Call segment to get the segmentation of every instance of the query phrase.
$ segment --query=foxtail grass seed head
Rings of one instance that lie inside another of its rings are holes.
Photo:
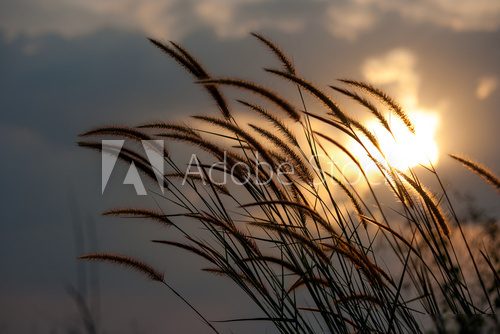
[[[467,229],[457,214],[446,190],[434,167],[397,168],[383,153],[387,142],[362,119],[356,120],[352,110],[342,108],[330,94],[345,96],[369,112],[369,117],[395,140],[398,134],[388,123],[389,114],[397,115],[405,132],[415,132],[414,123],[396,100],[371,84],[347,79],[340,80],[345,86],[321,87],[301,76],[288,56],[271,40],[258,33],[251,34],[279,60],[280,69],[264,69],[282,83],[296,88],[293,96],[244,79],[215,77],[181,44],[149,38],[151,43],[185,69],[216,104],[185,123],[173,123],[167,119],[143,122],[136,126],[105,126],[82,133],[77,145],[111,155],[110,161],[103,158],[103,191],[117,160],[130,167],[124,182],[139,187],[154,200],[154,208],[129,206],[107,211],[103,215],[131,220],[150,221],[169,228],[163,236],[150,240],[163,252],[173,248],[202,259],[204,271],[231,280],[261,311],[262,317],[229,319],[216,322],[269,321],[281,333],[386,333],[422,333],[421,313],[462,315],[468,322],[477,313],[494,313],[498,292],[498,266],[494,247],[481,247],[479,256],[474,243],[466,234]],[[163,273],[146,263],[135,258],[113,253],[91,253],[80,256],[81,260],[117,264],[137,272],[167,288],[183,301],[217,334],[217,329],[164,279]],[[451,156],[500,191],[500,181],[496,175],[478,163],[458,155]],[[238,90],[238,110],[229,109],[230,102],[221,93],[226,87]],[[152,182],[142,186],[142,178],[165,186],[162,192],[154,191]],[[435,329],[443,329],[442,317],[432,317]],[[178,153],[192,154],[189,162],[181,161]],[[420,173],[431,174],[438,182],[429,182]],[[363,153],[374,164],[371,170],[365,162]],[[311,106],[305,96],[321,102]],[[360,147],[362,154],[349,145],[350,141]],[[149,151],[146,142],[156,142]],[[355,180],[348,174],[357,173]]]

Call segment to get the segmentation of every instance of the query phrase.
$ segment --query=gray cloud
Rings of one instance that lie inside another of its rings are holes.
[[[325,28],[332,34],[337,37],[349,40],[355,40],[359,34],[367,31],[373,28],[373,26],[377,23],[378,15],[367,5],[354,1],[354,2],[343,4],[339,6],[337,5],[332,5],[328,7],[324,20]]]
[[[358,35],[367,31],[375,26],[385,14],[394,13],[404,19],[423,24],[430,24],[457,31],[496,31],[500,26],[500,2],[493,0],[424,0],[408,1],[386,0],[355,0],[336,4],[330,4],[326,13],[325,26],[334,36],[350,40],[354,40]]]
[[[173,39],[178,39],[198,29],[211,29],[222,38],[239,37],[254,29],[272,28],[283,31],[295,31],[303,27],[303,19],[298,17],[292,18],[287,11],[277,12],[271,17],[249,17],[245,13],[256,8],[267,8],[266,2],[259,0],[215,0],[211,1],[175,0],[142,0],[138,1],[128,0],[124,1],[120,0],[102,1],[96,0],[80,1],[48,0],[7,0],[0,5],[0,27],[9,39],[23,34],[34,37],[49,34],[55,34],[68,38],[91,34],[101,29],[109,28],[140,32],[155,36]]]
[[[412,19],[418,22],[429,23],[459,31],[493,31],[498,29],[500,25],[500,2],[493,0],[428,0],[408,1],[382,0],[380,1],[372,1],[383,10],[392,10],[397,12],[404,17]],[[373,2],[369,0],[366,2]]]
[[[107,1],[93,0],[68,1],[60,0],[5,0],[0,6],[0,28],[9,39],[23,34],[34,37],[49,34],[55,34],[68,38],[91,34],[101,29],[109,28],[138,32],[171,39],[179,39],[188,34],[201,29],[210,29],[221,38],[238,38],[255,29],[270,29],[286,32],[296,32],[304,29],[309,25],[318,22],[336,37],[353,40],[361,33],[368,31],[388,13],[395,13],[403,18],[424,24],[430,24],[458,31],[494,31],[500,27],[500,3],[495,0],[428,0],[406,1],[382,0],[326,1],[312,0],[304,2],[280,0],[272,2],[260,0],[213,0],[207,1],[185,0],[111,0]],[[254,15],[259,12],[264,15]]]

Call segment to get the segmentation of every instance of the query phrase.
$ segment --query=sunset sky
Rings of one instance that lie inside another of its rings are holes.
[[[273,39],[290,55],[302,76],[320,85],[338,84],[338,77],[364,80],[383,88],[400,101],[417,125],[418,144],[408,150],[413,160],[423,146],[446,180],[461,179],[467,194],[475,197],[479,206],[491,213],[500,210],[491,190],[447,157],[446,153],[463,153],[485,164],[498,174],[500,170],[499,139],[500,109],[500,2],[496,0],[424,0],[406,1],[384,0],[324,1],[274,0],[164,0],[1,0],[0,5],[0,180],[2,196],[0,207],[0,333],[48,333],[50,329],[63,329],[78,323],[77,313],[66,291],[68,285],[75,284],[77,265],[72,225],[77,218],[85,224],[96,222],[98,229],[98,248],[139,254],[163,267],[175,286],[215,320],[243,314],[255,315],[255,309],[229,281],[211,278],[198,272],[199,263],[183,253],[169,250],[167,254],[158,255],[158,248],[146,242],[162,230],[101,218],[100,211],[137,200],[119,189],[101,194],[100,156],[76,147],[78,133],[103,124],[134,124],[154,120],[186,120],[190,115],[217,112],[205,94],[177,64],[148,43],[146,36],[177,41],[193,52],[214,75],[240,77],[265,82],[269,77],[260,68],[276,65],[276,61],[249,33],[255,30]],[[165,327],[181,333],[203,328],[191,313],[171,295],[139,277],[111,268],[101,267],[102,324],[111,333],[160,333]],[[251,332],[252,328],[237,325],[236,329]]]

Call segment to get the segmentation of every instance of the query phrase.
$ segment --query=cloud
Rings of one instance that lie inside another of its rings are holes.
[[[339,4],[331,4],[326,12],[326,27],[334,36],[354,41],[362,33],[368,31],[375,26],[382,16],[388,13],[395,13],[404,19],[408,19],[423,24],[427,23],[457,31],[494,31],[500,28],[500,1],[496,0],[419,0],[407,1],[385,0],[355,0]]]
[[[195,4],[194,8],[194,12],[198,18],[202,20],[206,25],[212,28],[219,37],[224,38],[244,37],[251,31],[262,29],[271,28],[286,32],[295,32],[301,30],[304,25],[304,20],[300,18],[272,16],[257,15],[253,16],[246,16],[242,6],[263,2],[258,0],[234,1],[218,0],[212,1],[201,1]]]
[[[222,38],[239,38],[252,30],[267,29],[289,32],[296,32],[319,22],[326,31],[339,38],[354,40],[361,34],[369,31],[379,23],[387,13],[395,13],[404,18],[424,24],[431,24],[459,31],[494,31],[500,27],[500,2],[496,0],[416,0],[412,1],[376,0],[327,1],[311,0],[306,2],[295,0],[279,0],[273,1],[253,0],[95,0],[3,0],[0,4],[0,31],[9,39],[24,35],[35,37],[50,34],[71,38],[90,34],[106,28],[135,31],[164,38],[179,39],[192,32],[209,29]]]
[[[395,11],[404,17],[412,19],[418,22],[431,23],[458,31],[493,31],[498,29],[500,25],[500,2],[496,0],[425,0],[409,1],[383,0],[378,2],[381,9]]]
[[[375,13],[362,3],[355,1],[349,5],[343,5],[339,6],[333,5],[328,8],[326,12],[325,28],[336,37],[343,38],[351,41],[356,39],[359,34],[372,28],[375,24],[377,19]]]
[[[368,58],[362,65],[362,73],[366,80],[376,85],[380,85],[389,86],[404,106],[416,106],[417,102],[417,97],[420,80],[415,68],[416,64],[416,57],[410,50],[402,48],[396,48],[381,56]]]
[[[76,37],[93,33],[101,29],[110,28],[124,30],[139,31],[146,34],[172,39],[178,39],[193,31],[209,28],[222,38],[239,37],[246,34],[251,30],[266,28],[270,28],[288,32],[300,29],[303,25],[303,19],[291,16],[286,11],[274,13],[270,15],[247,15],[246,13],[265,6],[263,0],[214,0],[206,1],[184,0],[86,0],[68,2],[63,0],[5,0],[0,5],[0,29],[7,37],[11,39],[23,34],[33,37],[49,34],[55,34],[68,38]]]
[[[476,96],[478,99],[483,100],[487,98],[496,90],[498,85],[498,81],[496,77],[492,76],[484,76],[479,79],[478,82],[476,90]]]
[[[8,38],[13,38],[21,34],[34,37],[49,34],[56,34],[68,38],[86,35],[105,28],[113,28],[129,30],[138,30],[152,34],[162,31],[161,33],[177,31],[183,27],[182,21],[177,21],[175,4],[178,0],[165,0],[161,1],[147,0],[136,1],[130,0],[113,0],[105,1],[95,0],[75,1],[53,0],[7,0],[1,4],[0,17],[0,28],[4,31]]]

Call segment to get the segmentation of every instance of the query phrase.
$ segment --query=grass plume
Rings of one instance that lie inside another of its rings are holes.
[[[465,223],[456,213],[455,207],[438,173],[433,167],[398,169],[386,159],[382,140],[369,130],[364,121],[355,120],[351,110],[344,109],[320,87],[299,75],[292,61],[274,42],[259,34],[252,33],[279,59],[282,69],[264,69],[283,82],[297,87],[300,108],[294,105],[295,98],[248,80],[213,77],[189,51],[175,42],[165,43],[150,38],[153,44],[183,67],[200,87],[208,91],[222,116],[207,114],[192,116],[196,124],[165,121],[148,122],[136,127],[105,126],[82,133],[83,138],[117,137],[134,141],[163,139],[176,149],[165,153],[165,194],[154,196],[156,208],[123,208],[107,211],[103,215],[130,218],[144,218],[169,227],[169,240],[155,239],[153,243],[183,250],[208,262],[210,266],[201,270],[231,280],[262,312],[255,317],[210,321],[165,281],[162,273],[139,260],[115,254],[99,253],[83,255],[81,259],[119,264],[143,274],[151,280],[160,281],[191,308],[213,332],[218,332],[215,324],[245,321],[269,321],[282,333],[422,333],[428,329],[420,320],[422,313],[431,315],[431,329],[446,334],[445,314],[456,318],[459,324],[473,322],[476,317],[496,313],[500,300],[499,262],[492,246],[477,251],[465,233]],[[396,135],[382,110],[382,105],[396,115],[411,132],[416,131],[409,117],[395,99],[368,83],[343,78],[340,84],[328,86],[368,110],[389,133]],[[128,164],[134,163],[143,174],[155,182],[156,176],[142,151],[123,146],[118,159]],[[235,99],[245,110],[229,110],[227,101],[220,91],[221,87],[233,87],[253,94],[254,101]],[[500,182],[496,176],[478,163],[456,155],[450,155],[499,190]],[[370,172],[358,153],[346,144],[346,139],[355,143],[376,167]],[[115,151],[97,141],[79,141],[80,146],[100,151]],[[198,164],[179,162],[178,152],[196,153]],[[321,103],[320,108],[309,107],[301,92],[310,95]],[[211,174],[230,180],[223,184],[216,183]],[[281,171],[284,162],[293,167]],[[192,167],[198,167],[196,175],[191,173]]]

